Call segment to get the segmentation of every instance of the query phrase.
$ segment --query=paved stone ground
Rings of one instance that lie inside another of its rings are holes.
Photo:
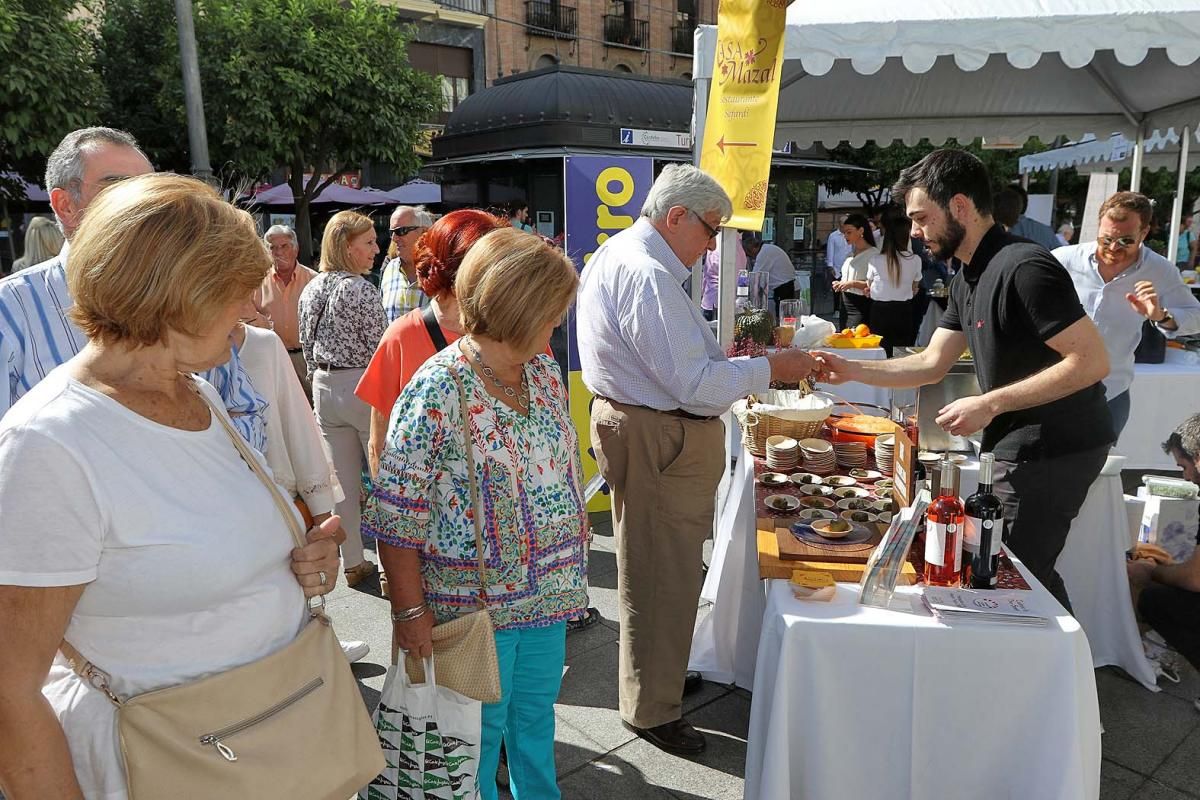
[[[743,777],[751,695],[744,690],[712,684],[685,701],[685,714],[708,738],[708,750],[696,760],[668,755],[634,737],[621,726],[617,709],[617,632],[615,547],[608,515],[594,515],[595,533],[590,560],[591,601],[603,613],[603,623],[568,637],[562,693],[556,707],[557,729],[556,759],[563,797],[569,800],[603,799],[640,800],[735,800],[743,796]],[[1200,714],[1191,703],[1200,693],[1200,675],[1189,669],[1179,686],[1162,680],[1163,692],[1152,694],[1114,668],[1096,671],[1104,729],[1101,800],[1200,800]],[[355,669],[368,704],[374,706],[385,676],[390,635],[386,602],[380,598],[374,579],[352,590],[341,585],[328,603],[342,638],[367,640],[373,650]]]

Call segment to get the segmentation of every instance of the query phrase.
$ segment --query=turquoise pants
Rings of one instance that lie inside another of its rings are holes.
[[[544,628],[495,631],[502,695],[500,702],[482,705],[482,733],[478,782],[482,800],[496,800],[498,796],[496,781],[501,741],[506,745],[511,794],[517,800],[557,800],[561,797],[557,786],[554,756],[555,726],[554,705],[559,693],[565,657],[566,622]]]

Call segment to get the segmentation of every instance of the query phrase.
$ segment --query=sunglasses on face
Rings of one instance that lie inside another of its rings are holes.
[[[1134,237],[1128,236],[1116,238],[1101,236],[1096,240],[1100,246],[1110,249],[1126,249],[1137,244],[1138,240]]]
[[[422,229],[418,224],[413,226],[407,226],[390,229],[390,235],[393,237],[402,237],[414,231]]]
[[[708,233],[711,240],[717,237],[719,233],[718,229],[712,226],[702,217],[696,212],[689,209],[689,212],[701,223]]]

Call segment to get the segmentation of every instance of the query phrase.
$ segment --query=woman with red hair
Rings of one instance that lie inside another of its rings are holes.
[[[390,323],[355,391],[356,396],[371,406],[368,457],[372,477],[378,473],[379,459],[385,444],[389,419],[394,404],[404,387],[426,360],[462,336],[458,305],[453,288],[459,266],[473,244],[491,231],[508,226],[508,221],[481,210],[463,209],[444,215],[421,236],[413,250],[418,283],[432,303],[425,309],[416,308]]]

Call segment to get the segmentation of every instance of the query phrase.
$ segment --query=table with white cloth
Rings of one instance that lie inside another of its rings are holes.
[[[826,800],[830,798],[930,798],[1094,800],[1099,794],[1101,747],[1098,704],[1087,640],[1078,623],[1014,560],[1032,587],[1036,605],[1053,618],[1047,628],[961,623],[948,625],[915,610],[911,601],[918,587],[900,587],[889,610],[858,605],[858,586],[839,585],[831,603],[796,601],[786,580],[769,580],[748,735],[745,792],[747,800]]]
[[[1176,427],[1191,415],[1200,412],[1200,354],[1168,348],[1163,364],[1135,364],[1134,379],[1130,389],[1131,406],[1129,420],[1119,439],[1116,450],[1127,458],[1126,469],[1179,470],[1173,459],[1162,451],[1162,444]]]
[[[825,387],[817,386],[819,390],[823,388],[852,403],[876,405],[885,409],[890,408],[891,390],[857,382],[848,382],[837,386]],[[870,361],[887,359],[886,352],[881,347],[869,348],[834,348],[822,347],[813,349],[809,352],[829,352],[849,360],[866,360]]]
[[[805,668],[818,666],[838,674],[857,661],[842,650],[843,645],[866,649],[872,632],[880,634],[868,659],[854,669],[878,679],[887,669],[891,687],[897,661],[890,639],[911,643],[921,638],[958,634],[929,620],[919,621],[910,615],[857,607],[857,587],[840,587],[833,606],[792,601],[784,582],[759,580],[753,458],[744,450],[728,479],[728,487],[718,513],[714,551],[701,597],[713,605],[696,626],[688,669],[700,670],[707,679],[753,689],[757,716],[752,719],[749,754],[747,765],[747,797],[933,797],[911,771],[923,768],[916,749],[893,755],[906,766],[899,772],[885,769],[899,784],[876,787],[877,791],[837,791],[820,776],[832,779],[833,771],[813,767],[805,750],[803,765],[778,761],[788,751],[795,760],[814,731],[827,732],[812,716],[817,711],[855,722],[856,730],[880,730],[878,716],[887,716],[880,739],[894,747],[914,747],[913,706],[927,688],[914,682],[911,671],[897,680],[909,681],[898,697],[887,700],[873,690],[867,696],[873,705],[859,704],[860,681],[846,698],[837,693],[838,681],[828,684],[806,677]],[[1127,626],[1133,615],[1124,578],[1124,553],[1128,539],[1127,531],[1085,521],[1108,514],[1126,521],[1125,510],[1106,509],[1112,490],[1112,481],[1102,480],[1093,487],[1080,518],[1090,531],[1065,553],[1059,568],[1083,618],[1095,620],[1103,663],[1118,663],[1146,685],[1154,684],[1136,640],[1136,626]],[[1078,763],[1077,780],[1066,781],[1073,788],[1053,795],[1035,791],[1011,796],[1095,797],[1095,792],[1086,790],[1098,776],[1099,753],[1090,750],[1096,712],[1091,655],[1082,627],[1064,614],[1053,626],[1058,638],[1030,640],[1045,643],[1046,670],[1057,676],[1052,684],[1060,695],[1052,713],[1073,730],[1046,732],[1037,715],[1022,720],[1032,729],[1021,733],[1023,748],[1036,739],[1040,752],[1053,751],[1057,761],[1047,762],[1042,755],[1027,762],[1005,754],[1003,762],[1023,775],[1047,775],[1029,765],[1059,763],[1065,776]],[[838,609],[824,621],[819,635],[833,642],[828,648],[803,655],[805,667],[796,667],[789,660],[797,648],[780,642],[791,635],[793,609],[784,614],[785,601],[796,603],[799,609]],[[1040,693],[1047,689],[1039,673],[1014,671],[995,691],[1007,704],[1009,692]],[[981,658],[972,648],[980,646],[967,634],[959,668],[969,672],[980,662],[1010,664],[1004,652]],[[793,714],[784,710],[795,692],[810,692],[815,706]],[[833,737],[849,754],[868,753],[859,734],[850,737],[852,748],[841,733]],[[977,480],[978,462],[969,462],[964,477],[973,486]],[[1043,635],[1048,632],[1004,629],[998,635]],[[1007,721],[1015,716],[1007,711],[998,729],[1011,736],[1014,732]],[[931,666],[926,677],[936,684],[945,671]],[[1028,581],[1048,604],[1054,601],[1035,580]],[[790,732],[790,744],[768,741]],[[868,759],[860,759],[846,771],[860,770]],[[1072,691],[1062,696],[1064,681],[1074,682]],[[1119,477],[1104,476],[1116,480],[1116,500],[1121,501]],[[784,780],[782,784],[759,785],[762,780]],[[1014,708],[1026,709],[1024,693]],[[758,708],[766,702],[774,712]],[[998,752],[1011,755],[1012,746]],[[944,742],[940,734],[929,741]],[[821,759],[830,755],[820,747]],[[765,723],[762,714],[775,719]],[[940,638],[937,646],[949,646]],[[1105,613],[1115,618],[1104,622]],[[769,778],[779,772],[784,778]]]

